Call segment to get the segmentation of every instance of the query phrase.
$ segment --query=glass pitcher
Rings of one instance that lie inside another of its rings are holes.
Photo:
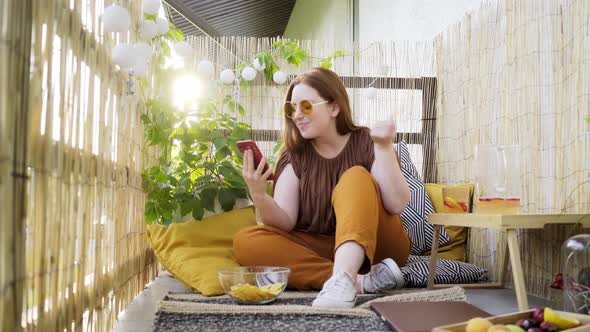
[[[562,258],[563,290],[563,310],[587,315],[590,314],[590,234],[580,234],[569,238],[564,243],[561,250]]]
[[[520,166],[520,150],[519,145],[480,144],[475,146],[475,172],[476,178],[475,201],[475,212],[482,214],[518,214],[520,211],[521,193]]]

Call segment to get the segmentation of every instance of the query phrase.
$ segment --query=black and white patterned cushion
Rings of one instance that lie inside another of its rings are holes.
[[[487,270],[476,266],[472,264],[445,259],[438,259],[434,279],[436,284],[474,283],[487,280]],[[429,267],[429,256],[418,256],[410,255],[405,266],[401,267],[405,282],[405,287],[423,287],[427,286]]]
[[[435,212],[432,203],[426,192],[425,187],[416,168],[412,162],[410,156],[406,142],[402,141],[394,145],[400,158],[402,172],[407,180],[411,194],[410,201],[400,216],[404,226],[412,242],[411,255],[419,255],[431,249],[435,227],[427,222],[427,215]],[[439,246],[443,245],[450,240],[444,228],[442,229],[439,240]]]

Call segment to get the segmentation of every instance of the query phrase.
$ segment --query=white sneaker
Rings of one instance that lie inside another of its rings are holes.
[[[317,297],[312,304],[313,307],[351,308],[354,307],[356,300],[356,289],[352,279],[346,272],[340,272],[335,273],[330,279],[325,282],[322,289]]]
[[[392,258],[388,258],[373,266],[368,274],[362,276],[361,281],[361,288],[364,293],[377,293],[382,291],[391,289],[402,288],[405,283],[403,275],[401,270]]]

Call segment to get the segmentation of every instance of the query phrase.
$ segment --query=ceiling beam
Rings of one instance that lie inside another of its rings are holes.
[[[199,15],[193,11],[180,0],[162,0],[186,19],[191,22],[197,27],[205,33],[210,36],[221,36],[222,34]]]

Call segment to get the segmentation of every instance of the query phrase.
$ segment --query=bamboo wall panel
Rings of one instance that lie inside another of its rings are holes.
[[[0,178],[2,203],[0,283],[2,330],[53,331],[73,330],[106,331],[111,329],[118,315],[157,273],[156,261],[145,239],[144,204],[145,197],[141,186],[141,171],[144,158],[151,158],[151,154],[144,150],[143,129],[139,120],[142,104],[138,94],[128,94],[127,76],[111,63],[111,48],[119,42],[134,42],[133,33],[105,34],[99,16],[113,1],[65,0],[27,1],[1,1],[2,14],[9,24],[0,24],[2,35],[0,51],[0,103],[1,135],[4,143],[0,148]],[[116,1],[131,12],[133,32],[142,16],[140,1]],[[27,179],[25,192],[18,185],[24,174]],[[17,210],[22,203],[26,208],[26,215]],[[27,151],[23,159],[21,151]]]
[[[19,330],[21,324],[20,317],[23,305],[22,299],[24,294],[23,283],[25,273],[24,256],[24,235],[27,169],[26,160],[28,146],[27,141],[28,124],[29,86],[28,76],[30,64],[31,21],[32,1],[2,1],[0,3],[0,18],[3,23],[0,26],[0,143],[0,203],[0,330],[5,331]]]
[[[484,2],[479,9],[474,11],[439,35],[435,41],[437,67],[439,120],[437,124],[438,138],[437,161],[439,181],[443,183],[475,182],[474,145],[486,143],[520,145],[523,212],[572,213],[590,213],[590,129],[584,118],[589,115],[590,51],[589,29],[590,3],[583,0],[497,0]],[[534,294],[549,297],[549,286],[560,265],[559,250],[564,240],[578,230],[573,226],[551,227],[541,231],[519,232],[527,288]],[[500,268],[498,257],[502,257],[502,235],[482,229],[471,231],[468,260],[496,271]]]

